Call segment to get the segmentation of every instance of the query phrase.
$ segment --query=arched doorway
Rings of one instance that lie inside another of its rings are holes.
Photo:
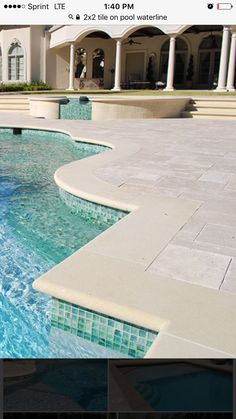
[[[104,75],[105,59],[105,54],[103,49],[97,48],[99,49],[94,50],[92,57],[92,77],[95,79],[104,79]]]
[[[177,86],[184,86],[186,78],[188,49],[186,42],[182,38],[177,38],[176,41],[175,65],[175,71],[174,84]],[[168,40],[164,42],[164,43],[161,49],[161,53],[160,74],[160,81],[165,83],[167,78],[168,65],[169,55],[169,45],[170,41]]]
[[[75,44],[74,63],[74,88],[83,89],[83,88],[92,89],[96,89],[110,86],[111,81],[108,79],[112,77],[109,66],[110,62],[110,57],[109,53],[114,43],[109,34],[105,32],[97,30],[86,30],[85,34],[80,34]]]
[[[125,87],[130,88],[139,89],[153,87],[158,79],[159,55],[158,46],[160,37],[164,35],[163,31],[157,27],[147,26],[142,26],[144,27],[130,29],[126,34],[122,46],[124,62],[124,70],[121,72]]]
[[[203,39],[199,47],[198,60],[199,65],[198,72],[198,88],[205,88],[210,89],[217,86],[219,70],[221,49],[222,37],[218,35],[211,34]]]
[[[82,48],[78,48],[75,52],[75,77],[78,78],[82,79],[86,78],[87,64],[87,53],[86,49]]]

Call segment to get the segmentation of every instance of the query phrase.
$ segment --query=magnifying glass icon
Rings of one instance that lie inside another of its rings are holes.
[[[69,13],[68,18],[73,20],[74,18],[72,14],[70,14]]]

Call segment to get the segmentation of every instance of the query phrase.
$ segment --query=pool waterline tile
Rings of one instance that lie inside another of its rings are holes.
[[[90,201],[77,197],[61,189],[59,191],[62,200],[71,210],[74,214],[78,214],[83,217],[86,216],[86,219],[91,219],[95,220],[100,223],[108,223],[112,225],[119,221],[126,215],[128,215],[128,212],[116,209],[99,204],[94,203]]]
[[[92,105],[90,101],[88,102],[82,102],[81,103],[80,98],[68,98],[68,103],[64,104],[60,104],[60,119],[67,120],[91,120],[92,118]]]
[[[159,332],[150,330],[95,312],[78,306],[74,304],[53,298],[51,313],[51,325],[55,327],[76,335],[87,340],[98,343],[100,345],[120,352],[128,357],[139,358],[143,358],[151,346]],[[61,317],[60,312],[62,306],[65,313],[67,313],[67,316]],[[75,323],[75,316],[77,321]]]

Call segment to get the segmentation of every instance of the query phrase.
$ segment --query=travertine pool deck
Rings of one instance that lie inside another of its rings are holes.
[[[36,289],[106,314],[160,331],[157,339],[147,356],[164,357],[215,357],[236,356],[236,121],[215,121],[179,119],[93,122],[87,121],[36,120],[23,115],[3,113],[0,117],[0,126],[23,126],[66,131],[79,139],[110,144],[115,150],[67,165],[56,172],[55,179],[59,186],[76,195],[101,203],[131,211],[129,215],[34,283]]]

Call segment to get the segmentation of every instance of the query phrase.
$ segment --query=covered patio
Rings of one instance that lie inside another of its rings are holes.
[[[72,27],[52,28],[49,32],[51,60],[57,55],[63,54],[67,67],[68,74],[67,85],[68,90],[83,89],[99,89],[103,88],[118,91],[125,89],[163,89],[170,92],[176,89],[193,89],[225,91],[235,91],[236,39],[236,27],[203,25],[187,27],[173,27],[169,25],[160,27],[152,26],[113,27],[104,25],[102,32],[99,28],[90,28]],[[57,72],[64,68],[58,68]],[[48,75],[50,81],[52,75]]]

